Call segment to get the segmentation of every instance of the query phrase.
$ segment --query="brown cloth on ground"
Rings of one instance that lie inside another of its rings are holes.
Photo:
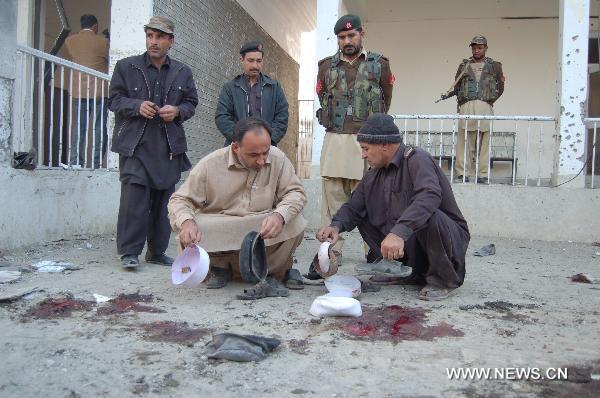
[[[376,256],[381,256],[380,244],[388,233],[393,233],[405,240],[404,258],[400,260],[413,268],[413,273],[425,275],[427,283],[436,287],[455,288],[463,283],[465,275],[465,257],[470,237],[467,224],[457,204],[447,178],[431,156],[421,149],[411,149],[401,144],[391,163],[385,168],[372,169],[366,174],[348,202],[335,214],[331,225],[339,228],[340,232],[349,231],[357,227],[365,241]]]

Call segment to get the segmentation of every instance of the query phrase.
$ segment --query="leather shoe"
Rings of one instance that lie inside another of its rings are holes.
[[[127,269],[132,269],[136,268],[139,264],[138,256],[136,255],[125,255],[121,256],[121,264],[122,268]]]
[[[148,264],[149,263],[157,264],[165,266],[170,266],[174,263],[174,259],[164,254],[164,253],[156,255],[151,253],[147,251],[145,256],[145,260]]]

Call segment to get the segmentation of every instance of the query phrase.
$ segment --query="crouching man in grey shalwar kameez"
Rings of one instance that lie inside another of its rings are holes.
[[[362,157],[367,160],[371,168],[365,175],[348,202],[343,205],[333,218],[331,224],[318,231],[317,238],[321,241],[330,240],[335,243],[341,232],[350,231],[357,227],[370,250],[367,260],[374,261],[380,258],[401,261],[413,269],[412,276],[384,281],[389,283],[426,285],[419,293],[419,298],[426,300],[441,300],[446,298],[450,291],[462,285],[465,275],[465,256],[470,238],[467,224],[458,207],[448,180],[433,158],[426,151],[404,145],[392,116],[379,113],[371,115],[358,133],[357,138],[362,150]]]

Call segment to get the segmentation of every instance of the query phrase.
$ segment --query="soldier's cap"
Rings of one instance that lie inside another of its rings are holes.
[[[334,27],[334,32],[336,35],[343,31],[346,31],[356,29],[361,29],[362,27],[361,20],[359,16],[350,14],[349,15],[345,15],[338,19]]]
[[[473,38],[470,43],[469,46],[476,45],[486,45],[487,47],[487,40],[484,36],[480,35],[473,37]]]
[[[264,51],[262,43],[256,41],[252,41],[244,44],[240,49],[240,55],[244,55],[249,52],[259,52],[264,53]]]
[[[394,122],[394,118],[392,116],[382,113],[374,113],[369,117],[365,123],[359,130],[357,136],[357,141],[375,144],[394,143],[399,143],[402,141],[400,133],[398,128]]]
[[[152,16],[149,21],[148,24],[144,25],[144,30],[148,29],[148,28],[160,31],[167,34],[174,35],[174,30],[175,26],[173,22],[165,17],[157,16]]]

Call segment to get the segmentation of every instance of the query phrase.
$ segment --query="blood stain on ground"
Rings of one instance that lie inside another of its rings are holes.
[[[193,328],[189,326],[187,322],[159,321],[144,325],[143,328],[146,332],[144,336],[145,339],[150,341],[169,342],[181,344],[190,346],[202,339],[205,336],[212,332],[212,330],[207,328]]]
[[[31,309],[25,314],[24,319],[31,318],[29,317],[40,319],[69,318],[74,311],[88,311],[92,309],[94,302],[74,299],[71,295],[67,297],[55,298],[47,298]]]
[[[403,307],[395,305],[383,307],[377,308],[364,307],[362,317],[339,322],[341,327],[350,337],[371,340],[385,340],[395,342],[406,340],[420,340],[431,341],[435,338],[446,337],[460,337],[465,336],[463,332],[444,322],[430,326],[425,325],[427,309]]]
[[[153,295],[142,295],[138,293],[134,293],[132,294],[122,294],[115,298],[110,300],[102,307],[98,308],[97,313],[99,315],[109,315],[120,314],[128,312],[164,313],[164,310],[144,305],[138,304],[141,302],[148,303],[153,301]]]

